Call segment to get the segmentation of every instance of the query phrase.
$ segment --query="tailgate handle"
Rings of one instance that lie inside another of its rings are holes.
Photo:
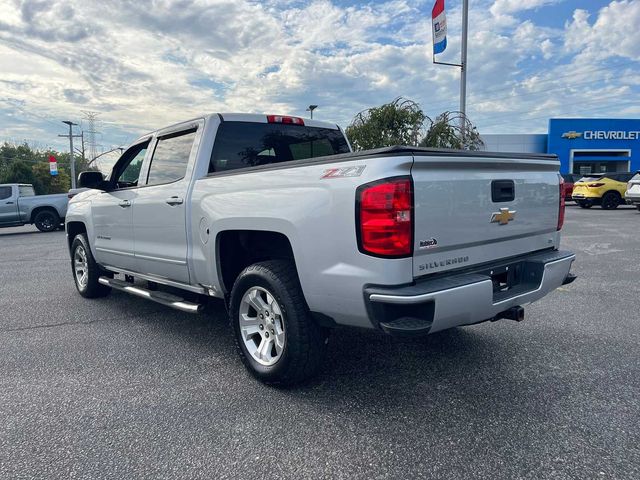
[[[497,203],[498,202],[509,202],[515,200],[515,186],[513,180],[494,180],[491,184],[492,201]]]

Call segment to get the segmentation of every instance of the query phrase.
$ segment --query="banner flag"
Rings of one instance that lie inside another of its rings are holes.
[[[56,158],[52,155],[49,156],[50,173],[53,177],[54,176],[58,175],[57,162]]]
[[[432,22],[433,44],[433,55],[441,53],[446,49],[447,43],[446,35],[447,31],[447,27],[445,11],[445,0],[436,0],[432,10]]]

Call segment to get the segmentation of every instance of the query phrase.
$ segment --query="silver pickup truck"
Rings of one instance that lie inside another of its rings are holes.
[[[188,312],[201,311],[205,295],[225,300],[241,360],[255,376],[266,383],[287,384],[305,379],[320,369],[330,328],[339,325],[376,329],[391,335],[419,335],[501,318],[523,320],[523,307],[575,278],[569,271],[575,255],[558,249],[565,210],[556,156],[455,151],[400,146],[353,153],[341,129],[334,124],[288,116],[235,114],[212,114],[146,134],[125,151],[106,180],[98,172],[82,172],[79,183],[92,189],[72,198],[65,223],[77,291],[85,297],[99,297],[117,289]]]
[[[40,231],[47,232],[55,230],[61,226],[66,214],[68,201],[67,194],[36,195],[33,186],[29,184],[0,184],[0,227],[6,227],[21,226],[27,224],[34,224]]]

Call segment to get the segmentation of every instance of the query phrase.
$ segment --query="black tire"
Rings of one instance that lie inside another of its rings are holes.
[[[317,374],[323,362],[328,335],[327,330],[317,325],[309,313],[299,282],[294,265],[287,260],[272,260],[254,264],[244,269],[237,278],[231,293],[229,313],[237,350],[244,365],[255,377],[264,383],[274,385],[288,385],[301,382]],[[264,365],[258,362],[249,351],[242,336],[240,321],[240,308],[244,295],[255,287],[266,289],[273,297],[282,312],[282,320],[286,337],[280,358],[272,365]]]
[[[86,298],[97,298],[107,296],[111,291],[110,287],[100,284],[98,280],[100,276],[104,276],[113,277],[113,274],[102,269],[95,261],[90,249],[88,241],[85,234],[77,234],[73,241],[71,248],[71,266],[75,285],[80,295]],[[86,260],[86,274],[87,272],[86,284],[82,284],[78,277],[79,276],[76,272],[76,254],[80,256],[80,248],[84,253]]]
[[[34,219],[34,224],[40,231],[45,232],[50,232],[56,230],[60,224],[60,218],[56,211],[48,209],[42,210],[37,213]]]
[[[588,209],[592,207],[593,205],[594,204],[588,201],[579,200],[581,201],[576,201],[580,207],[584,209]]]
[[[602,209],[609,210],[616,209],[620,205],[621,201],[621,197],[619,193],[615,192],[607,192],[602,198],[601,207]]]

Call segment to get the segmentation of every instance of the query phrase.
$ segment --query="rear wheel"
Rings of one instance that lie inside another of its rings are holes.
[[[34,224],[40,231],[45,232],[50,232],[56,230],[60,224],[60,219],[56,211],[50,210],[42,210],[37,213],[34,219]]]
[[[100,284],[98,280],[100,276],[112,276],[113,274],[105,271],[95,262],[85,235],[81,233],[74,238],[71,249],[72,261],[72,270],[77,290],[84,298],[95,298],[107,296],[111,291],[110,287]]]
[[[618,207],[621,201],[621,195],[616,192],[607,192],[602,198],[601,208],[607,210],[614,209]]]
[[[235,336],[236,346],[245,367],[257,378],[264,383],[284,385],[300,382],[313,376],[318,372],[322,364],[326,347],[327,331],[315,323],[306,306],[295,268],[291,262],[283,260],[273,260],[254,264],[246,268],[237,278],[231,293],[230,306],[230,319]]]
[[[590,208],[594,205],[589,201],[581,200],[577,201],[577,202],[580,207],[586,209]]]

